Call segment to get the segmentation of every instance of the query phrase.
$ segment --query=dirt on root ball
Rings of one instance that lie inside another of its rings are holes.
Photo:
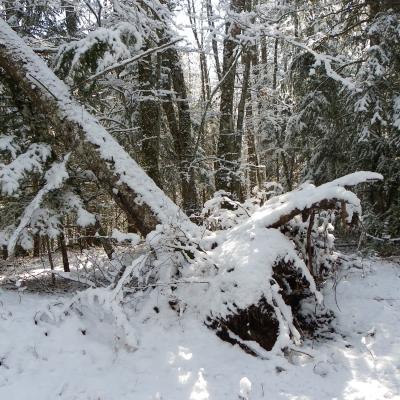
[[[214,319],[210,317],[207,322],[207,326],[216,331],[217,336],[228,343],[237,344],[244,350],[250,354],[256,355],[243,341],[255,341],[262,347],[268,351],[272,349],[276,341],[279,330],[279,324],[276,318],[273,307],[269,305],[265,299],[262,299],[257,305],[253,305],[243,310],[237,309],[234,314],[230,315],[224,319],[220,318]],[[233,336],[237,335],[241,340],[239,340]]]

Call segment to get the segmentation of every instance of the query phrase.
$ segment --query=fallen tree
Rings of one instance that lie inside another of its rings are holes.
[[[324,327],[333,319],[333,313],[323,307],[319,276],[325,278],[338,267],[342,255],[334,251],[332,229],[333,218],[344,213],[348,223],[361,214],[360,202],[356,195],[344,187],[382,179],[381,175],[368,172],[358,172],[318,187],[308,184],[288,193],[270,198],[262,206],[241,204],[237,209],[238,217],[236,225],[228,229],[206,231],[201,241],[173,242],[173,233],[164,226],[148,236],[148,252],[138,256],[119,278],[119,282],[102,289],[98,288],[78,295],[51,320],[59,321],[65,319],[65,310],[76,310],[80,316],[93,303],[107,309],[118,310],[118,305],[108,305],[107,299],[122,299],[126,296],[130,297],[129,302],[139,308],[141,316],[154,318],[172,308],[182,316],[195,314],[223,340],[238,345],[254,356],[267,357],[266,351],[280,352],[300,344],[305,337],[315,337],[319,328]],[[276,229],[270,226],[292,214],[295,209],[297,214],[290,220]],[[303,220],[302,213],[312,209],[316,217]],[[313,262],[309,263],[310,250],[307,245],[310,240],[312,245]],[[191,258],[183,256],[188,249],[193,253]],[[326,208],[329,203],[330,209],[328,214]],[[156,258],[152,259],[156,247]]]

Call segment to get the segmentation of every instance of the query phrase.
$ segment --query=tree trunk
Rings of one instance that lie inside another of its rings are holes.
[[[5,261],[8,257],[8,250],[6,245],[3,245],[2,248],[2,257]]]
[[[200,69],[201,76],[202,98],[203,102],[204,102],[210,99],[211,92],[210,89],[210,83],[207,64],[207,60],[203,44],[203,31],[200,29],[201,36],[199,37],[197,26],[197,21],[195,5],[193,0],[188,0],[187,3],[188,3],[187,8],[189,19],[194,37],[198,48],[199,53]]]
[[[69,1],[63,0],[62,3],[62,7],[64,8],[65,12],[65,18],[67,31],[68,35],[72,38],[76,38],[78,31],[78,18],[74,5],[72,5]]]
[[[244,125],[246,108],[246,104],[249,99],[249,90],[250,76],[251,60],[250,49],[246,49],[245,53],[243,54],[242,61],[244,65],[244,70],[242,80],[242,87],[237,113],[238,113],[237,117],[236,132],[238,137],[242,138],[244,130]],[[243,192],[239,181],[236,181],[236,185],[235,192],[238,200],[243,201]]]
[[[222,77],[222,73],[220,63],[218,49],[218,44],[216,39],[214,19],[213,10],[211,0],[206,0],[206,5],[207,13],[209,28],[211,31],[212,42],[212,46],[213,54],[215,62],[217,75],[219,81],[221,81]]]
[[[55,284],[55,276],[53,272],[54,272],[54,265],[52,256],[51,251],[51,247],[49,237],[46,237],[45,244],[46,242],[46,248],[48,253],[48,257],[51,271],[51,280],[53,287]]]
[[[228,21],[226,25],[226,37],[224,41],[222,76],[225,78],[221,86],[220,115],[219,134],[217,149],[216,175],[215,178],[216,189],[231,192],[234,197],[240,198],[240,180],[237,174],[240,164],[241,148],[242,136],[234,129],[234,120],[233,109],[236,69],[236,57],[239,46],[236,39],[241,32],[241,26],[236,21]],[[244,10],[244,0],[232,0],[230,7],[233,12],[239,13]]]
[[[145,170],[148,174],[160,188],[162,187],[159,166],[160,138],[161,130],[161,110],[157,92],[159,81],[159,74],[160,66],[158,60],[154,63],[151,55],[143,59],[139,64],[139,80],[141,88],[141,96],[139,110],[139,118],[142,137],[142,144],[143,166]]]
[[[114,249],[111,243],[111,241],[108,237],[104,237],[106,236],[106,232],[99,221],[96,217],[96,221],[95,226],[100,237],[100,241],[107,256],[109,260],[113,260]]]
[[[290,173],[286,155],[283,147],[283,143],[278,130],[273,128],[277,146],[281,150],[279,154],[277,154],[277,172],[276,176],[278,182],[279,180],[279,158],[281,158],[284,172],[287,189],[290,191],[292,190],[292,185]],[[277,83],[278,61],[278,50],[279,40],[275,38],[274,51],[274,60],[273,81],[272,88],[275,96],[276,95]],[[275,113],[277,112],[275,109]]]
[[[70,272],[69,262],[68,257],[67,248],[66,246],[64,233],[61,233],[58,238],[60,248],[62,257],[64,272]]]
[[[33,238],[33,256],[35,257],[39,257],[40,255],[40,239],[41,241],[40,235],[36,233]]]
[[[199,210],[199,202],[194,179],[194,171],[191,165],[193,159],[194,145],[193,141],[191,117],[187,92],[184,76],[178,53],[173,47],[165,53],[170,71],[171,83],[177,98],[176,106],[178,113],[178,119],[176,116],[175,110],[171,101],[165,103],[164,108],[167,118],[172,137],[173,135],[175,151],[178,159],[180,175],[182,198],[183,202],[182,206],[185,212],[190,214]]]
[[[253,110],[251,91],[249,90],[247,95],[246,114],[246,124],[245,135],[247,147],[248,164],[250,191],[256,186],[260,187],[263,180],[259,164],[259,158],[257,153],[256,138]],[[252,65],[251,76],[253,84],[259,81],[259,69],[257,51],[257,47],[253,46],[250,51],[251,67]]]

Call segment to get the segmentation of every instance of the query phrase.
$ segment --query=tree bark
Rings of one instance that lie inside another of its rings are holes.
[[[69,262],[68,257],[67,248],[66,246],[64,233],[61,233],[58,238],[60,248],[62,257],[64,272],[70,272]]]
[[[249,90],[247,95],[248,95],[246,107],[246,120],[245,137],[247,146],[248,168],[250,188],[250,192],[256,186],[260,187],[261,183],[263,180],[259,164],[259,159],[257,151],[256,138],[253,110],[251,91]],[[250,53],[251,64],[252,68],[250,78],[252,78],[253,84],[259,80],[259,68],[257,52],[257,46],[252,46]]]
[[[40,249],[41,239],[40,235],[36,233],[33,238],[33,257],[39,257],[40,255]]]
[[[197,26],[197,21],[195,5],[193,0],[187,0],[187,9],[192,30],[198,49],[199,53],[200,69],[201,76],[202,98],[203,102],[209,100],[211,92],[210,89],[210,83],[206,55],[204,50],[202,29],[200,30],[201,36],[199,37]]]
[[[100,242],[109,260],[113,260],[114,249],[109,238],[105,237],[106,236],[106,232],[97,217],[96,219],[95,226],[100,237]]]
[[[277,181],[279,181],[279,158],[281,158],[285,177],[286,184],[289,191],[293,190],[292,189],[292,185],[289,167],[286,155],[283,147],[283,143],[278,130],[273,127],[276,143],[278,147],[281,151],[277,156]],[[279,41],[276,37],[274,47],[274,60],[273,79],[272,88],[275,96],[276,95],[277,83],[278,61],[278,49]],[[275,114],[277,111],[275,109]]]
[[[243,135],[244,131],[245,114],[246,110],[246,104],[249,99],[249,90],[250,78],[251,60],[250,49],[246,49],[244,53],[242,58],[242,62],[244,65],[244,70],[242,80],[242,88],[240,98],[238,105],[236,131],[237,137],[241,139]],[[243,192],[239,181],[237,179],[236,183],[235,192],[238,200],[243,201]]]
[[[186,213],[190,214],[199,210],[199,202],[194,179],[194,171],[191,165],[193,158],[194,146],[192,132],[192,127],[190,110],[185,80],[179,57],[177,50],[173,48],[166,51],[165,56],[167,60],[167,64],[170,70],[171,84],[177,98],[176,104],[177,112],[177,117],[171,101],[164,103],[164,110],[167,117],[169,128],[174,140],[175,151],[178,159],[181,184],[182,201],[183,201],[182,207]]]
[[[7,260],[8,256],[8,250],[6,245],[3,245],[2,248],[2,258],[5,260]]]
[[[76,38],[78,31],[78,16],[75,9],[74,5],[72,5],[69,1],[63,0],[62,3],[62,7],[64,8],[65,12],[65,18],[67,31],[68,35],[72,38]]]
[[[159,165],[160,140],[161,128],[161,110],[160,103],[157,92],[159,81],[159,71],[160,67],[158,62],[153,63],[152,56],[148,56],[139,63],[139,80],[141,87],[141,96],[139,110],[139,118],[142,135],[142,145],[143,165],[145,170],[148,174],[161,189],[162,186]]]
[[[51,246],[49,238],[50,237],[46,237],[45,244],[46,242],[46,248],[48,253],[48,257],[51,271],[51,280],[53,287],[55,284],[54,265],[51,251]]]
[[[217,149],[217,156],[215,182],[217,190],[224,190],[231,193],[236,198],[240,198],[240,180],[237,174],[240,163],[242,136],[235,131],[233,110],[236,68],[236,57],[239,45],[237,37],[241,32],[241,26],[236,21],[228,21],[226,25],[226,37],[224,41],[223,60],[223,65],[222,74],[225,78],[221,86],[220,114],[219,135]],[[232,12],[240,13],[244,10],[245,4],[245,0],[232,0],[230,8]]]

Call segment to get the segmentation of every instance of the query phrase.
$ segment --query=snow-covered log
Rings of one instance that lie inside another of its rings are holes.
[[[86,168],[92,170],[101,184],[110,194],[127,215],[129,223],[135,226],[139,232],[145,235],[154,229],[158,223],[169,224],[178,223],[182,228],[192,232],[194,228],[186,216],[165,194],[92,115],[76,100],[72,96],[68,88],[53,72],[46,64],[10,27],[4,20],[0,19],[0,67],[4,72],[32,103],[37,111],[47,116],[56,134],[56,139],[61,143],[70,143],[73,151],[78,155]]]
[[[264,349],[278,351],[294,342],[299,342],[310,321],[316,325],[315,308],[322,299],[312,272],[307,264],[303,250],[306,237],[295,238],[292,229],[276,229],[291,220],[301,213],[311,209],[318,211],[327,207],[334,210],[346,207],[346,218],[349,222],[354,214],[361,215],[361,205],[357,195],[345,188],[361,183],[384,179],[380,174],[360,171],[317,187],[311,184],[305,184],[293,191],[272,198],[243,221],[230,229],[216,232],[205,238],[201,244],[204,249],[208,249],[206,258],[195,262],[192,269],[184,272],[184,278],[200,282],[209,281],[208,285],[198,285],[180,288],[181,297],[202,314],[210,327],[216,330],[218,335],[229,342],[238,344],[252,353],[257,354],[253,346],[255,341]],[[309,302],[312,306],[311,318],[304,314],[303,302]],[[322,248],[321,252],[328,252],[329,248]],[[312,229],[319,230],[317,225]]]
[[[265,205],[254,218],[262,220],[266,227],[277,228],[287,223],[297,215],[304,214],[308,216],[311,210],[331,210],[340,208],[347,204],[346,210],[342,210],[346,217],[346,221],[350,223],[354,214],[361,214],[361,209],[360,200],[353,192],[346,190],[346,187],[354,186],[360,183],[368,182],[372,182],[383,179],[381,174],[365,171],[360,171],[342,177],[317,187],[311,184],[304,184],[295,190],[273,198],[265,204]]]

